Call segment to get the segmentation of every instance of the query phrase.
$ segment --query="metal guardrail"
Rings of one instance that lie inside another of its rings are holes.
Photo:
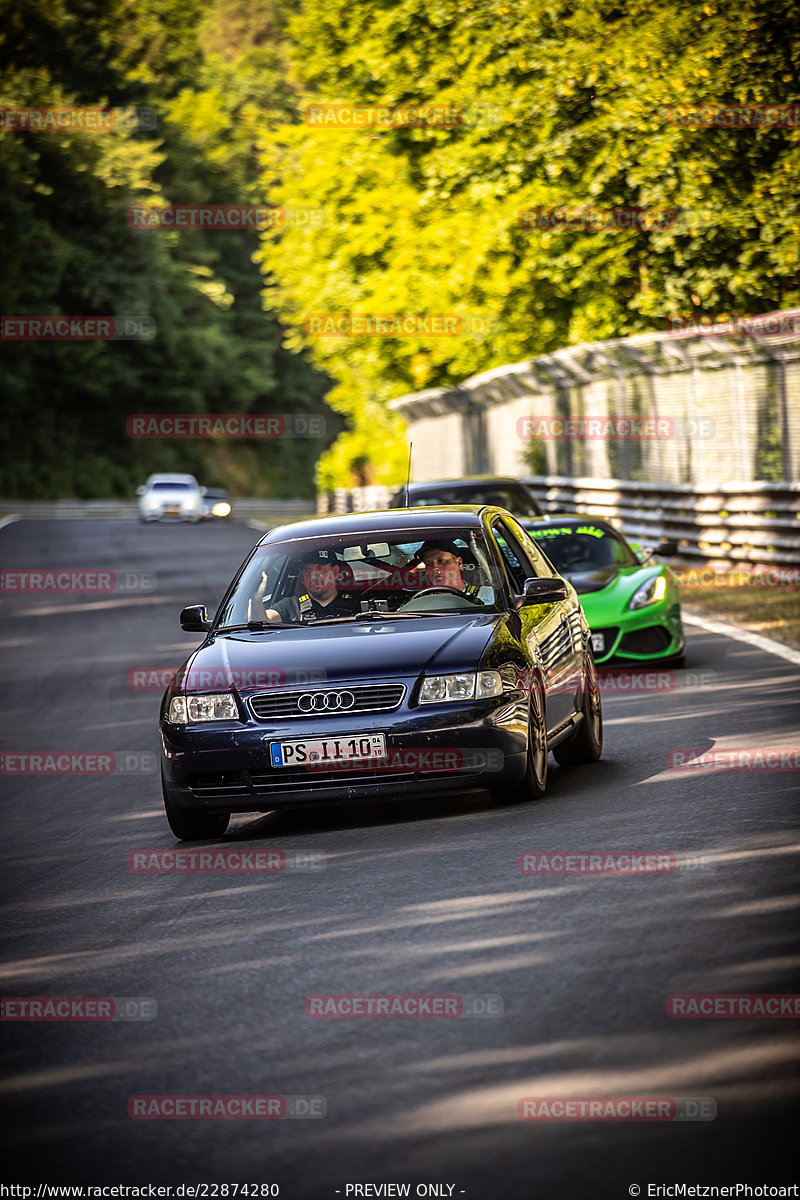
[[[81,520],[92,519],[137,520],[139,514],[136,500],[84,500],[74,499],[52,500],[28,500],[0,499],[0,514],[13,514],[25,519],[60,519]],[[231,500],[234,520],[258,519],[278,524],[314,515],[315,501],[299,499],[243,498]]]
[[[337,515],[353,512],[370,511],[388,508],[391,498],[398,489],[380,484],[349,489],[339,488],[330,492],[318,494],[316,509],[318,515]]]
[[[670,484],[556,476],[531,476],[521,478],[548,512],[585,511],[610,519],[629,537],[656,542],[663,538],[676,539],[685,556],[753,563],[800,565],[800,484],[768,483],[734,483],[719,485]],[[0,514],[15,514],[24,519],[98,519],[135,520],[139,517],[136,500],[83,500],[25,501],[0,499]],[[277,525],[313,516],[313,501],[293,499],[245,498],[232,501],[234,519],[260,520]],[[344,513],[386,508],[396,489],[377,485],[369,487],[337,490],[317,497],[316,513]]]
[[[729,559],[749,563],[774,563],[800,565],[800,484],[752,483],[717,485],[659,484],[637,482],[543,476],[522,479],[549,512],[584,510],[610,518],[627,536],[655,540],[662,538],[676,539],[683,554],[712,559]]]
[[[683,556],[728,560],[746,563],[800,565],[800,484],[755,482],[715,485],[670,484],[556,476],[522,477],[547,512],[584,511],[608,518],[629,537],[655,543],[664,538],[677,540]],[[397,488],[377,486],[342,490],[318,496],[317,513],[341,513],[386,508]]]

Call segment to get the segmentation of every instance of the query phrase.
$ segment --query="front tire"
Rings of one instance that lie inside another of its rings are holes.
[[[221,837],[227,830],[231,814],[199,812],[178,808],[169,800],[165,785],[162,778],[162,789],[166,816],[170,828],[175,837],[183,841],[211,840]]]
[[[546,790],[548,773],[548,756],[544,694],[541,682],[537,677],[533,682],[530,694],[528,732],[525,773],[521,782],[499,785],[491,789],[492,798],[498,803],[522,803],[540,798]]]
[[[603,737],[602,708],[599,686],[593,652],[587,647],[585,661],[585,677],[581,710],[583,717],[578,730],[572,738],[555,748],[553,752],[555,760],[561,765],[567,766],[587,764],[598,761],[602,755]]]

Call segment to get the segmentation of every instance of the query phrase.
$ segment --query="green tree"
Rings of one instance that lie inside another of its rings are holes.
[[[760,0],[747,0],[734,13],[714,0],[697,7],[680,0],[655,8],[640,1],[615,9],[591,0],[571,4],[524,0],[512,6],[488,0],[403,0],[395,4],[308,0],[288,25],[298,86],[297,110],[313,102],[402,105],[428,102],[463,111],[463,122],[444,128],[342,129],[289,121],[265,153],[264,189],[279,203],[320,204],[327,222],[312,231],[290,228],[264,235],[263,265],[277,281],[280,307],[300,344],[338,381],[329,401],[350,419],[351,429],[324,458],[318,476],[345,485],[353,462],[370,443],[378,478],[396,480],[402,459],[385,401],[406,391],[451,384],[469,374],[571,344],[664,328],[669,315],[695,311],[756,312],[798,304],[800,127],[690,128],[669,120],[671,106],[709,102],[749,104],[800,101],[800,8],[790,0],[778,10]],[[312,338],[304,318],[319,311],[480,313],[490,336],[476,337],[472,326],[458,338]],[[522,212],[560,206],[631,207],[682,214],[663,228],[525,228]]]
[[[0,492],[11,495],[126,495],[149,470],[182,468],[246,494],[311,494],[319,444],[306,440],[291,444],[131,441],[124,432],[131,412],[326,411],[322,400],[330,382],[301,355],[286,353],[280,321],[262,304],[263,278],[252,257],[259,244],[255,233],[188,230],[160,232],[130,229],[125,214],[134,203],[259,202],[257,145],[270,121],[286,118],[286,91],[275,46],[260,43],[275,25],[269,5],[250,6],[248,21],[232,26],[223,45],[212,44],[217,12],[193,0],[146,0],[135,5],[90,3],[66,8],[25,0],[1,26],[2,49],[10,67],[0,91],[0,104],[12,106],[148,106],[158,117],[157,129],[120,129],[104,133],[35,134],[4,130],[0,135],[0,214],[8,257],[0,289],[3,314],[146,315],[156,324],[153,340],[124,342],[11,342],[4,346],[3,387],[8,401],[0,425],[6,444],[15,447],[0,473]],[[222,2],[221,15],[230,16],[232,5]],[[331,422],[330,440],[342,423]]]

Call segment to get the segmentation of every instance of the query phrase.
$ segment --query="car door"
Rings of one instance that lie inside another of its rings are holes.
[[[579,596],[571,584],[568,584],[569,599],[564,602],[563,609],[564,620],[570,636],[570,652],[566,657],[564,667],[567,690],[573,695],[576,707],[580,707],[584,665],[584,647],[585,619],[582,612]],[[521,545],[528,557],[537,566],[537,574],[543,577],[560,577],[541,549],[521,524],[515,519],[509,522],[511,531],[516,534]]]
[[[550,732],[567,720],[575,710],[576,696],[580,680],[580,654],[576,652],[577,638],[572,624],[576,619],[580,630],[579,616],[570,613],[573,606],[570,601],[525,606],[518,611],[522,625],[521,637],[533,659],[539,658],[542,664],[547,695],[547,725]],[[532,544],[527,546],[524,533],[516,523],[496,517],[490,527],[505,567],[512,593],[519,595],[523,592],[525,578],[533,577],[553,577],[555,573]]]

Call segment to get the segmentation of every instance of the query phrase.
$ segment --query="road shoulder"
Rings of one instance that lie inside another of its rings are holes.
[[[800,665],[800,652],[790,646],[733,622],[710,617],[705,613],[683,606],[682,615],[684,623],[697,626],[709,632],[722,635],[773,654],[795,665]]]

